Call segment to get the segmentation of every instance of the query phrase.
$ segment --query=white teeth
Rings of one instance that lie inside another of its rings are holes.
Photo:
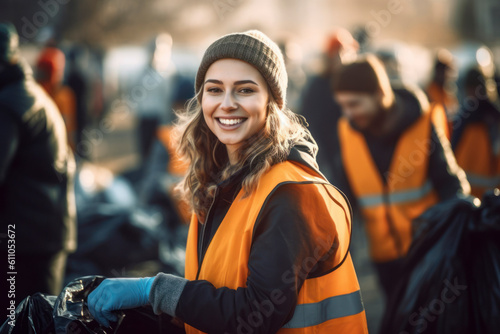
[[[222,124],[227,125],[233,125],[238,124],[244,121],[242,120],[244,119],[227,119],[219,118],[219,120]]]

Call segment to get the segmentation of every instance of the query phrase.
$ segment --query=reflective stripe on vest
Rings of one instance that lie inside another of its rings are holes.
[[[432,192],[433,188],[432,184],[428,179],[422,187],[401,191],[396,191],[388,194],[388,202],[391,204],[398,204],[420,200]],[[362,196],[357,199],[359,203],[363,208],[367,208],[381,205],[386,204],[383,195],[377,195],[372,195]]]
[[[491,177],[484,176],[467,172],[466,171],[467,178],[471,186],[488,188],[493,188],[499,185],[500,183],[500,175],[495,176]]]
[[[353,293],[328,298],[317,303],[301,304],[297,305],[293,317],[289,322],[282,327],[284,328],[301,328],[319,325],[329,320],[354,315],[363,312],[364,308],[360,291],[351,292]]]

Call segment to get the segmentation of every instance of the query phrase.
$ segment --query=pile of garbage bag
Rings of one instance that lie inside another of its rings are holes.
[[[67,285],[58,297],[37,293],[24,299],[17,307],[14,315],[7,319],[0,328],[0,334],[112,334],[161,333],[173,334],[184,333],[184,329],[175,324],[175,320],[163,313],[159,316],[154,314],[151,307],[144,307],[116,312],[120,315],[116,323],[112,323],[111,328],[106,328],[93,319],[86,305],[87,297],[105,278],[101,276],[89,276],[76,279]]]
[[[114,175],[102,168],[87,164],[81,167],[75,179],[75,194],[77,201],[77,225],[78,246],[77,251],[69,256],[66,268],[66,283],[76,278],[89,275],[117,276],[144,275],[153,275],[160,271],[180,275],[184,274],[185,248],[188,226],[181,221],[176,211],[168,190],[169,185],[162,181],[171,179],[165,172],[151,173],[156,179],[155,183],[148,179],[135,181],[125,176]]]
[[[499,333],[500,329],[500,191],[496,189],[484,196],[482,202],[475,198],[454,199],[435,206],[427,211],[414,222],[415,237],[404,264],[399,283],[388,301],[385,315],[381,325],[380,333],[412,334],[417,333],[463,334],[476,333]]]

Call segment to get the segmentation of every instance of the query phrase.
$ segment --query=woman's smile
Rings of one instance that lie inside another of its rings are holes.
[[[247,118],[238,118],[218,117],[220,118],[216,118],[216,119],[224,129],[226,129],[230,130],[238,128],[243,122],[247,120]]]

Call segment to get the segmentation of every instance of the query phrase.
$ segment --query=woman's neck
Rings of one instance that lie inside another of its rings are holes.
[[[227,152],[229,160],[230,165],[236,165],[238,162],[238,156],[237,147],[235,147],[232,145],[226,145]]]

